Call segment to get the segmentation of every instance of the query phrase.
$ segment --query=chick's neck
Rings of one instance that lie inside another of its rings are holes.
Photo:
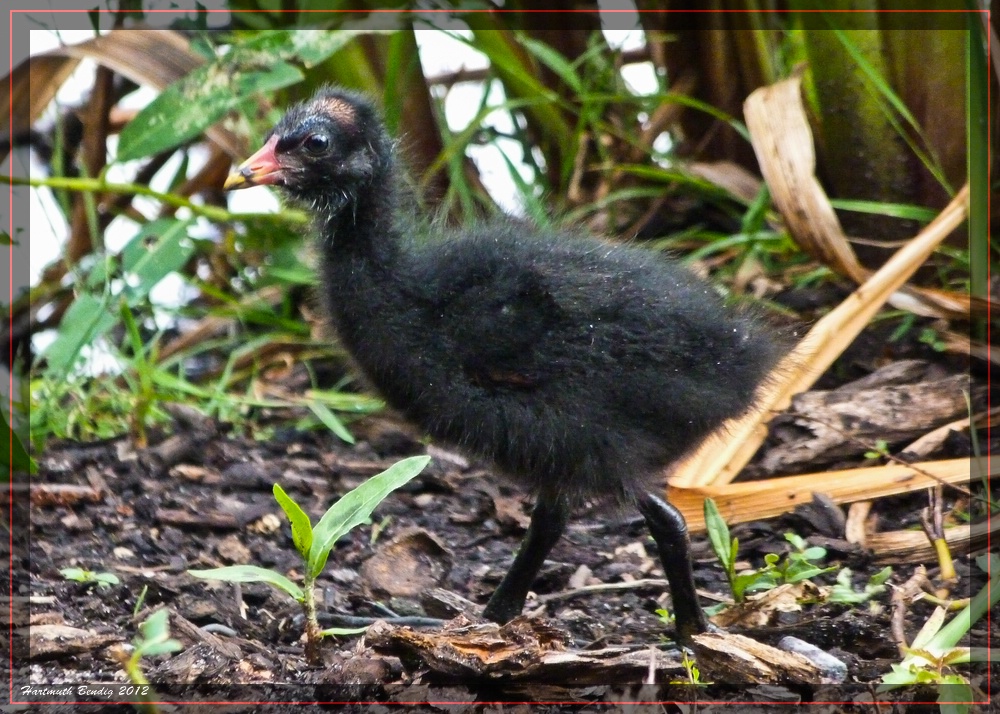
[[[325,267],[328,272],[339,273],[345,268],[351,273],[389,273],[396,264],[400,253],[400,236],[395,213],[398,193],[393,174],[393,161],[390,156],[375,164],[370,180],[354,191],[332,191],[318,215],[318,226]]]

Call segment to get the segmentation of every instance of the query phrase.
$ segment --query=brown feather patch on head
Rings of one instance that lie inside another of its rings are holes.
[[[349,103],[342,99],[337,97],[324,97],[318,100],[318,109],[342,125],[349,125],[356,122],[356,116],[355,109]]]

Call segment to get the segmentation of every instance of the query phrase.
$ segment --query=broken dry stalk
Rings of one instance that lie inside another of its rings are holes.
[[[969,605],[971,598],[968,597],[954,600],[940,598],[934,594],[925,592],[919,599],[933,604],[942,608],[948,612],[953,612],[961,610]]]
[[[891,627],[891,632],[893,640],[896,644],[901,656],[906,656],[907,646],[904,627],[906,614],[910,604],[918,594],[923,592],[925,585],[929,584],[925,567],[921,565],[915,568],[913,575],[904,583],[900,586],[894,587],[891,599],[892,606]]]
[[[941,485],[939,484],[933,488],[928,490],[930,503],[929,507],[923,509],[921,513],[921,526],[934,547],[940,567],[940,579],[946,584],[957,582],[957,575],[955,571],[954,564],[944,532],[943,522]],[[939,597],[946,597],[947,593],[939,593]]]

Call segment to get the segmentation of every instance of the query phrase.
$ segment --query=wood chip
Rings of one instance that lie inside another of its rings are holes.
[[[113,634],[99,634],[92,630],[78,628],[62,624],[45,624],[28,627],[26,632],[21,629],[18,633],[29,637],[29,659],[36,660],[67,657],[104,648],[116,642],[121,642],[121,638]]]
[[[381,619],[371,626],[365,636],[365,643],[378,652],[399,657],[404,663],[416,661],[438,674],[461,678],[505,678],[538,664],[545,652],[564,649],[564,634],[539,620],[519,617],[502,626],[492,623],[471,623],[462,616],[448,623],[440,632],[424,632],[405,627],[393,627]]]
[[[742,686],[749,684],[801,685],[819,683],[822,678],[821,670],[801,654],[783,651],[747,637],[728,633],[706,633],[693,636],[692,648],[695,652],[703,680]]]
[[[379,545],[374,555],[363,563],[360,572],[366,590],[377,598],[392,597],[417,597],[427,590],[439,586],[450,571],[452,564],[452,553],[425,529],[415,528],[406,530],[390,541]]]
[[[202,643],[222,657],[227,659],[231,662],[239,661],[243,655],[241,648],[230,640],[221,638],[200,628],[170,607],[170,634],[186,644]],[[152,613],[144,612],[140,614],[141,620],[145,620]]]
[[[477,617],[482,610],[482,606],[455,593],[445,589],[436,587],[426,590],[420,597],[420,603],[426,614],[430,617],[449,619],[462,615],[469,617]]]
[[[223,530],[237,529],[241,525],[235,515],[221,512],[195,513],[180,509],[165,509],[161,508],[156,510],[155,519],[157,523],[176,526],[182,528],[205,528]]]
[[[83,502],[100,503],[103,499],[103,492],[91,486],[85,486],[74,484],[30,484],[30,498],[32,506],[72,506]]]
[[[678,656],[645,646],[635,647],[611,647],[599,650],[576,651],[565,649],[566,635],[538,620],[520,617],[503,626],[492,623],[473,624],[464,618],[457,618],[438,633],[417,632],[405,627],[394,627],[383,621],[373,623],[365,637],[365,643],[378,653],[396,655],[410,668],[426,668],[439,677],[467,682],[471,679],[499,680],[529,683],[565,683],[572,680],[574,686],[598,686],[613,682],[641,682],[647,679],[651,669],[660,681],[686,678]]]

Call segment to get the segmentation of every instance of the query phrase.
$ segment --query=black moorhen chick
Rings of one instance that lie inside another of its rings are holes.
[[[356,93],[329,87],[288,111],[259,150],[226,179],[227,190],[271,183],[313,211],[320,237],[324,300],[340,339],[364,374],[390,404],[432,436],[491,462],[538,494],[530,526],[512,566],[485,607],[484,617],[502,624],[520,614],[532,581],[563,531],[572,505],[586,498],[603,498],[621,505],[637,505],[652,533],[672,592],[678,635],[683,641],[706,628],[693,583],[686,526],[680,512],[650,491],[665,469],[726,420],[749,409],[758,386],[780,356],[778,347],[752,318],[727,309],[711,288],[674,262],[638,248],[615,245],[572,231],[540,231],[504,222],[471,227],[427,240],[417,240],[418,222],[403,209],[393,143],[370,100]]]

